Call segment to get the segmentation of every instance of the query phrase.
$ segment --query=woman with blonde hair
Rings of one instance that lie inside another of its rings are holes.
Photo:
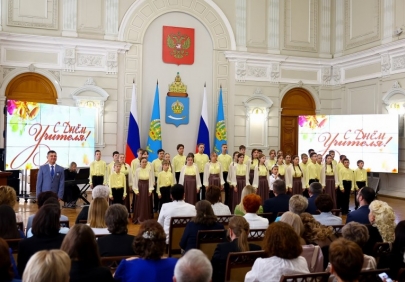
[[[106,199],[104,198],[95,198],[90,204],[87,223],[92,229],[95,234],[96,235],[109,234],[105,220],[105,214],[108,208],[108,203]]]
[[[318,245],[321,247],[330,245],[336,238],[332,227],[328,226],[321,225],[311,214],[307,213],[302,213],[300,216],[304,227],[304,231],[302,236],[307,244],[311,244]]]
[[[377,228],[384,242],[392,243],[395,238],[395,215],[393,209],[386,202],[375,200],[370,203],[369,208],[370,211],[369,216],[369,220],[373,227]]]
[[[213,266],[213,273],[212,282],[220,282],[225,281],[225,274],[227,258],[230,252],[237,252],[256,251],[261,250],[261,247],[257,245],[248,243],[249,228],[249,224],[244,217],[240,216],[234,216],[229,220],[228,231],[228,235],[232,241],[218,244],[212,257],[211,262]]]
[[[53,282],[57,281],[62,282],[69,282],[69,274],[71,266],[71,262],[69,257],[64,251],[60,250],[43,250],[45,251],[40,251],[33,255],[28,262],[22,278],[22,282]]]
[[[304,239],[302,238],[304,231],[304,226],[300,217],[300,216],[290,211],[284,213],[283,214],[280,218],[279,222],[283,222],[286,223],[291,226],[299,237],[299,240],[301,245],[305,245],[306,243]]]
[[[249,185],[248,185],[244,187],[241,194],[241,199],[239,204],[235,206],[234,211],[234,215],[239,215],[244,216],[246,213],[246,211],[243,205],[243,201],[244,197],[250,194],[256,194],[256,190],[253,186]],[[261,205],[257,213],[263,213],[263,208]]]
[[[4,185],[3,185],[1,186],[0,187],[0,205],[7,205],[14,209],[15,204],[16,206],[17,200],[16,191],[12,187]],[[22,217],[20,214],[16,213],[16,221],[18,222],[22,222]]]

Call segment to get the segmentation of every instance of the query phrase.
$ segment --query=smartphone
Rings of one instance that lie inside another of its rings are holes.
[[[390,278],[388,276],[385,272],[381,273],[380,272],[379,277],[384,281],[385,278],[385,282],[392,282],[394,281]]]

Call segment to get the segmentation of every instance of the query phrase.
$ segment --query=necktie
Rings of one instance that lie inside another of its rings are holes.
[[[51,166],[51,176],[53,179],[55,171],[54,170],[54,166]]]

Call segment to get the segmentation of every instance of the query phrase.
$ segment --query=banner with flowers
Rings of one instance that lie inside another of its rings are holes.
[[[308,153],[308,149],[314,149],[316,153],[321,154],[325,157],[330,150],[334,150],[336,154],[335,160],[339,162],[339,156],[344,155],[349,159],[351,168],[356,168],[358,160],[364,160],[364,168],[370,171],[375,172],[398,173],[398,134],[399,128],[398,123],[399,119],[398,115],[378,114],[380,115],[330,115],[298,116],[299,132],[299,154],[304,153]]]
[[[68,167],[71,162],[76,162],[78,167],[89,166],[93,159],[94,153],[94,141],[95,109],[63,106],[31,102],[7,100],[6,150],[6,169],[26,169],[37,168],[47,162],[47,151],[54,150],[57,154],[57,163],[64,167]]]

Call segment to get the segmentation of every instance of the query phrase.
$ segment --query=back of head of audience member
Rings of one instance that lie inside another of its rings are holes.
[[[17,239],[21,237],[18,231],[17,226],[15,213],[12,207],[11,207],[7,205],[0,205],[0,238],[7,239]]]
[[[60,250],[44,250],[36,253],[30,258],[23,274],[22,281],[25,282],[53,282],[57,281],[64,282],[68,282],[70,277],[69,276],[71,265],[71,261],[68,255],[64,251]]]
[[[175,184],[170,188],[170,192],[172,200],[175,201],[179,201],[184,200],[184,196],[185,192],[184,190],[184,186],[180,184]]]
[[[375,193],[374,189],[373,189],[369,187],[363,187],[359,192],[360,202],[364,202],[363,204],[366,205],[372,204],[370,203],[375,200]],[[361,204],[362,206],[362,203],[360,203]]]
[[[315,204],[317,208],[320,212],[331,212],[334,204],[332,199],[330,195],[328,194],[320,194],[315,200]]]
[[[6,185],[2,185],[1,187],[0,185],[0,205],[8,205],[12,207],[13,209],[16,204],[17,200],[16,191],[11,187]]]
[[[338,277],[343,281],[357,281],[363,265],[364,259],[362,250],[359,245],[353,242],[343,238],[339,238],[331,243],[329,250],[329,260],[331,264],[331,273]]]
[[[54,199],[58,200],[58,196],[55,192],[49,191],[45,191],[40,193],[37,198],[37,202],[38,208],[41,208],[49,198],[56,198]]]
[[[304,196],[296,194],[297,195],[293,195],[289,200],[289,211],[299,215],[300,214],[306,210],[308,206],[308,200]]]
[[[84,224],[75,224],[69,231],[65,237],[63,241],[60,249],[66,252],[69,256],[71,260],[85,262],[89,267],[93,267],[100,266],[100,258],[95,236],[94,233],[90,227]]]
[[[238,247],[241,252],[249,251],[248,237],[250,228],[249,224],[243,216],[233,216],[229,221],[228,230],[229,234],[231,231],[237,239],[238,237]]]
[[[213,205],[219,202],[221,194],[221,191],[219,187],[214,185],[207,187],[206,194],[206,200],[210,202]]]
[[[164,254],[166,247],[166,235],[163,228],[160,224],[153,220],[145,220],[141,225],[138,233],[135,237],[133,244],[133,249],[135,253],[144,259],[151,260],[159,260]]]
[[[403,255],[404,255],[405,251],[405,220],[401,220],[397,225],[395,229],[395,239],[393,243],[392,248],[393,252],[400,253]]]
[[[324,226],[319,223],[311,214],[307,213],[302,213],[300,216],[301,219],[304,227],[304,232],[302,236],[307,243],[309,244],[314,243],[317,241],[322,241],[332,237],[334,234],[332,227],[328,226]]]
[[[211,263],[206,256],[201,250],[197,249],[191,249],[181,258],[178,261],[175,267],[173,281],[176,282],[191,282],[189,281],[198,282],[207,282],[211,281],[212,273],[212,267]]]
[[[91,228],[105,228],[107,227],[105,221],[105,214],[107,210],[108,206],[108,201],[104,198],[94,198],[90,204],[88,215],[88,222]]]
[[[288,212],[283,213],[283,215],[281,216],[279,221],[282,222],[286,223],[291,226],[299,237],[302,237],[302,235],[304,231],[304,227],[301,219],[300,216],[292,212],[288,211]]]
[[[11,260],[10,261],[9,247],[7,243],[4,239],[0,237],[0,281],[12,281],[14,275]],[[15,218],[15,215],[12,216]]]
[[[60,206],[58,198],[51,197],[47,199],[46,199],[44,203],[42,204],[45,205],[51,204],[55,205]]]
[[[271,224],[270,224],[266,231],[264,239],[264,245],[263,250],[267,253],[268,257],[275,256],[284,259],[293,259],[297,258],[301,254],[303,250],[298,236],[291,226],[284,222],[276,222]]]
[[[60,224],[60,215],[61,213],[59,205],[51,204],[44,204],[38,211],[33,219],[32,230],[33,235],[40,237],[50,237],[55,236],[59,234]]]
[[[310,184],[309,189],[309,193],[310,195],[314,195],[321,194],[322,192],[322,187],[321,183],[318,182],[314,182]]]
[[[216,224],[217,218],[213,211],[211,204],[211,203],[206,200],[202,200],[198,202],[197,202],[195,206],[196,211],[196,215],[197,216],[193,217],[192,221],[198,224],[202,224],[208,226]]]
[[[371,224],[377,228],[384,242],[392,243],[394,241],[395,223],[395,215],[393,209],[385,202],[378,200],[373,200],[369,206],[370,213],[369,214],[369,220]]]
[[[247,185],[242,189],[241,196],[241,200],[239,205],[239,209],[245,213],[246,213],[243,206],[243,200],[245,197],[246,196],[250,194],[256,194],[256,189],[251,185]]]
[[[243,205],[246,212],[247,213],[255,213],[259,210],[261,203],[261,198],[259,195],[255,194],[249,194],[243,198]]]
[[[276,196],[281,194],[285,194],[286,192],[286,185],[284,181],[279,179],[277,180],[275,180],[273,184],[273,191]]]
[[[342,229],[342,237],[346,239],[352,241],[356,243],[362,248],[368,242],[369,238],[369,233],[368,229],[365,225],[355,222],[348,222]]]
[[[109,196],[109,188],[106,186],[102,185],[98,185],[92,189],[92,198],[94,199],[99,198],[103,198],[107,199]]]
[[[119,204],[114,204],[110,206],[109,206],[105,214],[105,222],[107,226],[108,230],[111,234],[127,234],[128,230],[127,226],[128,222],[128,212],[127,208],[123,205]]]

